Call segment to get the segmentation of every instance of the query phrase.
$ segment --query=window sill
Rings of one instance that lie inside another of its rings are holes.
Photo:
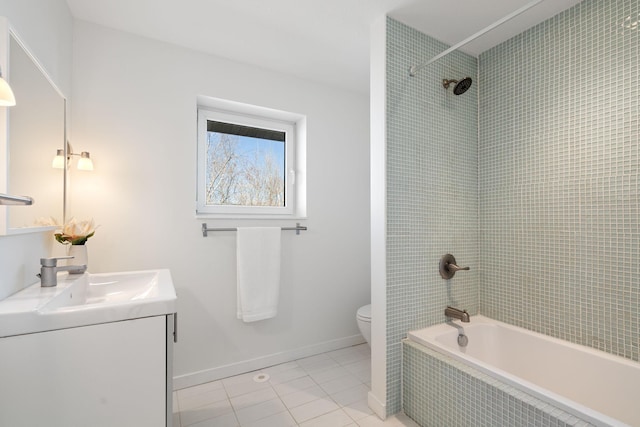
[[[195,220],[274,220],[278,221],[291,220],[308,220],[307,216],[290,215],[286,214],[281,215],[273,214],[216,214],[209,213],[205,214],[195,214]]]

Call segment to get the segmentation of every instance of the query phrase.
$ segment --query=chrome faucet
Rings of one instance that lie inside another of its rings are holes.
[[[470,321],[470,317],[467,311],[465,310],[461,310],[448,306],[445,310],[445,316],[453,318],[458,319],[465,323],[469,323]]]
[[[37,275],[41,280],[41,287],[53,287],[57,286],[57,271],[67,271],[71,274],[81,274],[85,272],[88,266],[84,265],[77,265],[57,266],[57,261],[63,259],[70,259],[75,258],[72,256],[67,256],[63,257],[40,258],[41,266],[41,273]]]

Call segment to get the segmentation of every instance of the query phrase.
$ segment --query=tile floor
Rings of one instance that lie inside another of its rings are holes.
[[[365,344],[317,355],[257,371],[180,390],[174,393],[174,427],[265,427],[306,426],[321,427],[360,426],[419,427],[411,420],[402,414],[390,418],[383,422],[367,407],[367,393],[370,387],[370,348]]]

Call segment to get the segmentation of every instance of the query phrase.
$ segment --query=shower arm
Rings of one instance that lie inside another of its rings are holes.
[[[409,70],[409,76],[414,77],[422,69],[441,58],[463,46],[484,34],[490,31],[513,18],[519,15],[534,6],[543,1],[544,0],[533,0],[532,2],[528,3],[519,9],[504,17],[476,33],[449,48],[434,57],[425,63],[417,66],[411,66]]]

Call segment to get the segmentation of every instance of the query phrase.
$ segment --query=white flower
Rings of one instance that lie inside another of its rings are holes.
[[[56,240],[62,243],[70,243],[73,245],[84,245],[89,237],[94,235],[96,227],[93,219],[89,220],[79,221],[72,217],[63,227],[61,232],[55,234]]]
[[[95,226],[93,218],[90,220],[78,221],[74,218],[73,218],[63,226],[63,234],[78,237],[87,236],[95,231]]]

